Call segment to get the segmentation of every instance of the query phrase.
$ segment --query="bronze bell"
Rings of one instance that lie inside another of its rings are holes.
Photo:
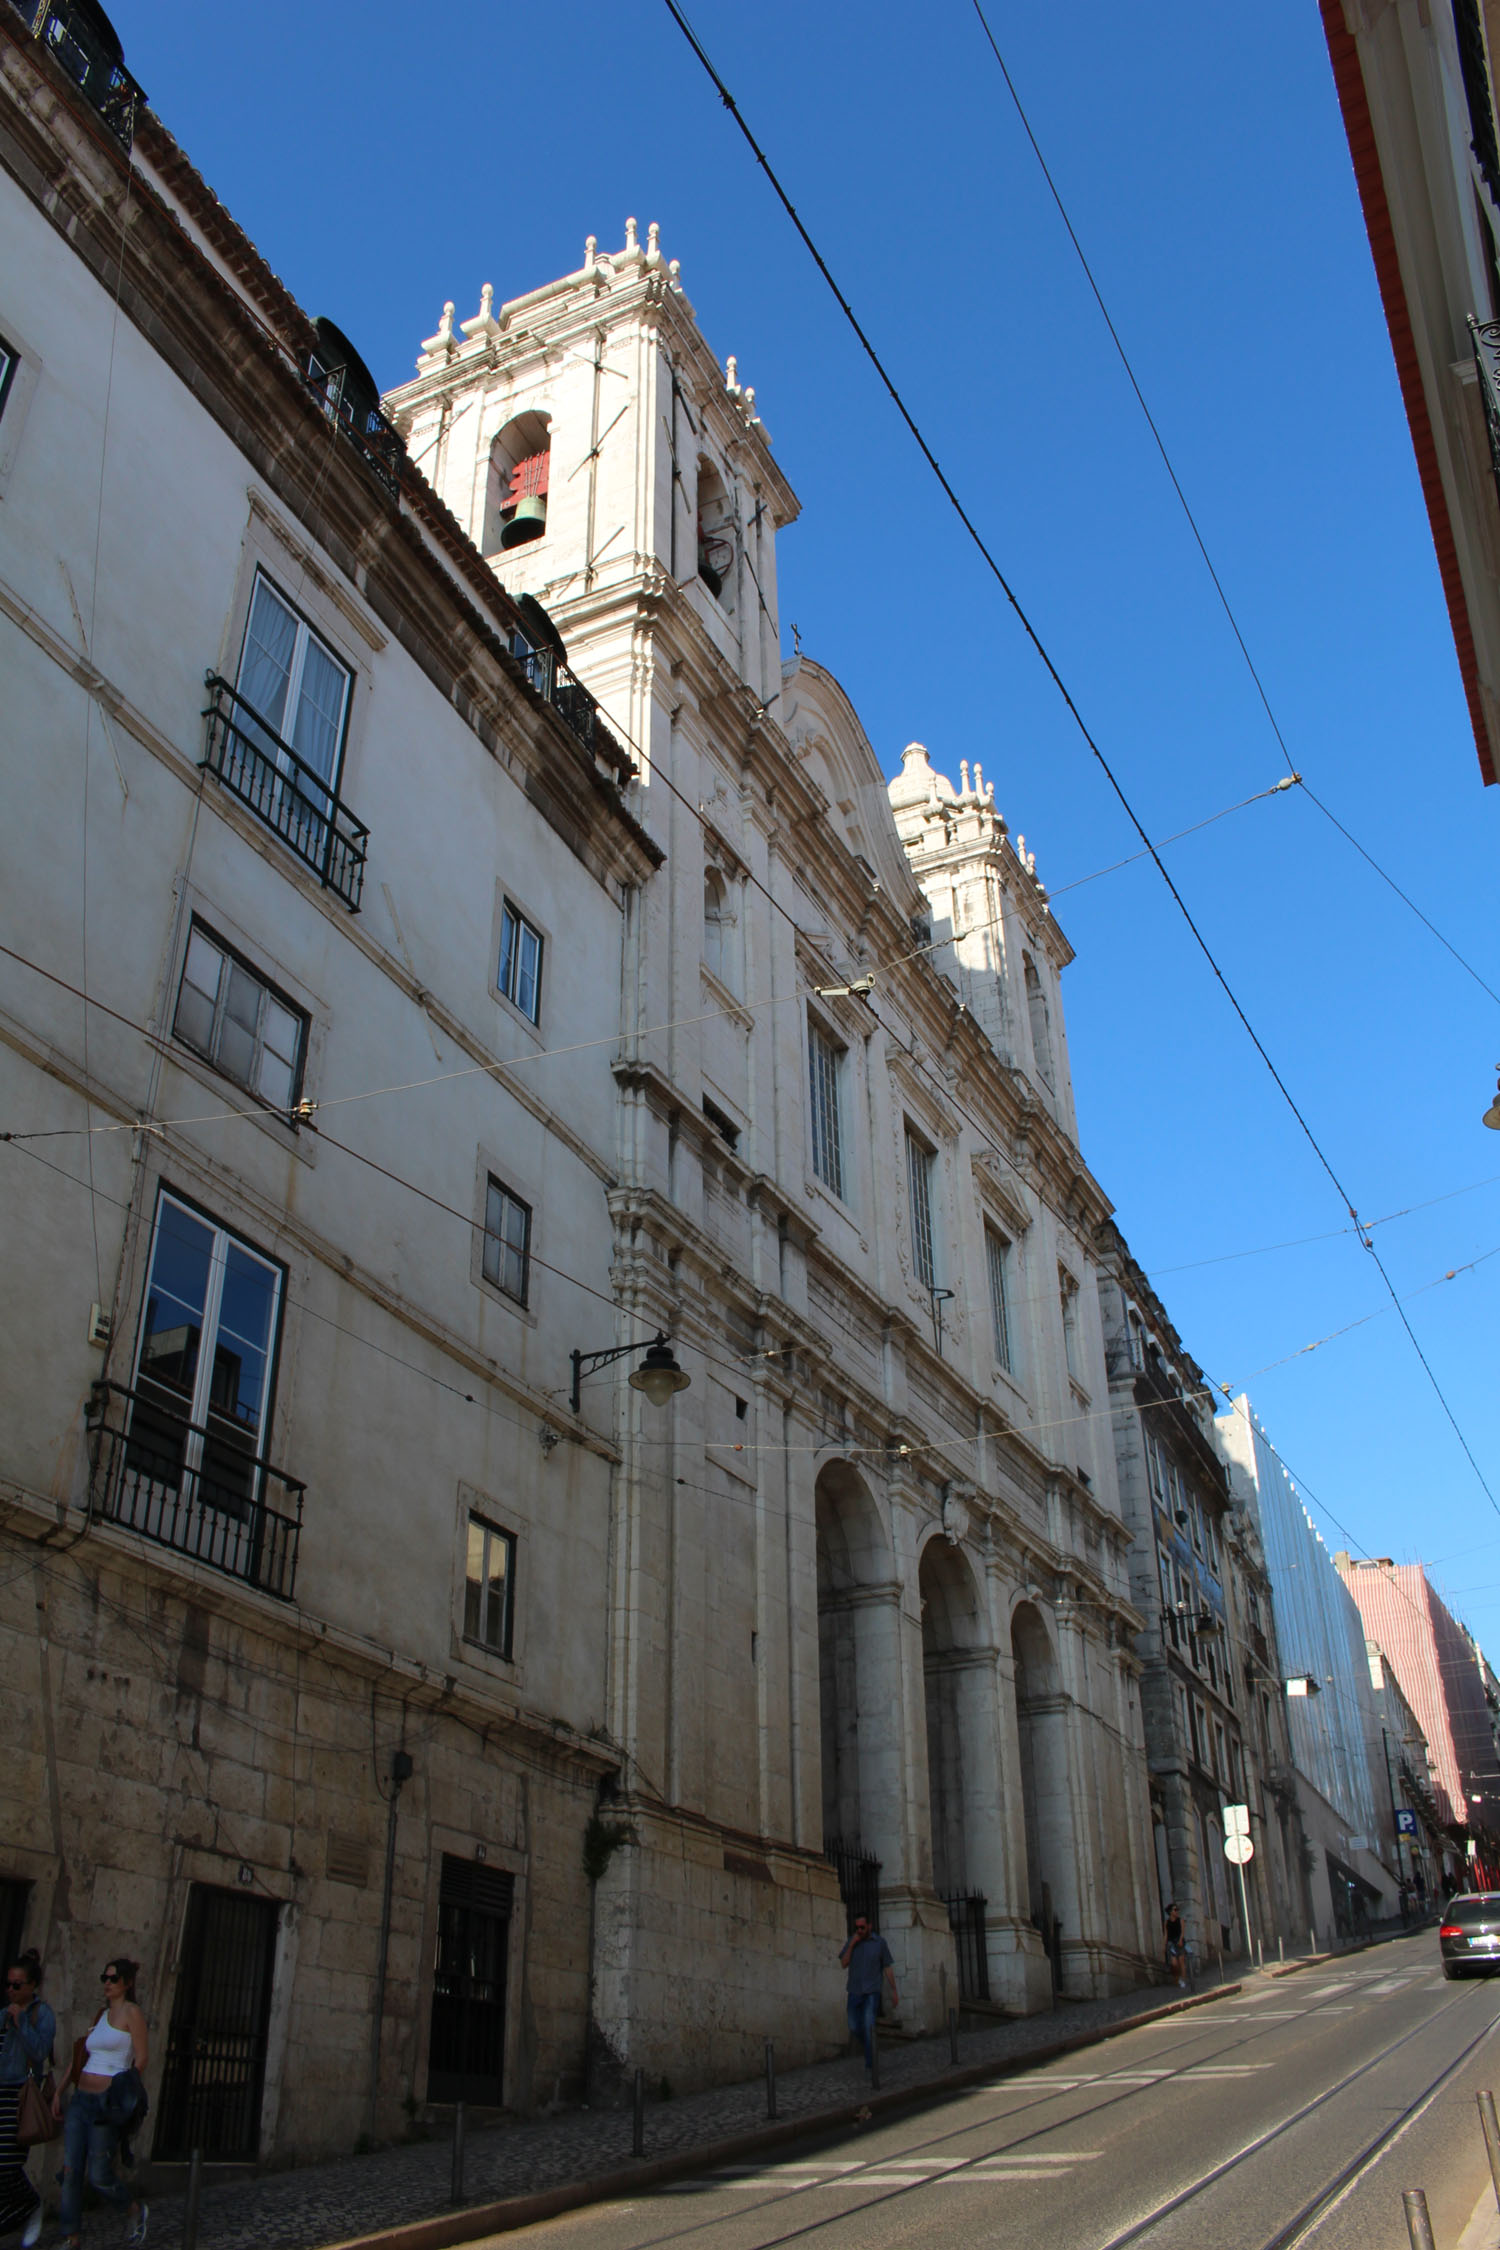
[[[546,524],[547,501],[545,495],[532,495],[521,499],[517,504],[514,513],[501,529],[500,544],[502,551],[507,551],[531,542],[542,536]]]

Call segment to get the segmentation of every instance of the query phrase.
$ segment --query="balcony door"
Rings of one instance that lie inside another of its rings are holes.
[[[502,2101],[508,1950],[514,1883],[513,1875],[444,1853],[441,1868],[438,1933],[430,2027],[428,2100],[441,2103],[461,2100],[496,2107]]]
[[[247,1575],[248,1556],[219,1555],[197,1538],[187,1541],[140,1517],[140,1506],[201,1511],[223,1519],[224,1534],[238,1544],[252,1536],[261,1501],[259,1456],[265,1451],[282,1269],[225,1230],[164,1191],[159,1196],[135,1369],[125,1469],[131,1488],[130,1519],[153,1534]]]
[[[316,861],[320,856],[337,787],[351,682],[349,670],[260,572],[255,579],[237,685],[239,695],[263,725],[248,724],[248,732],[282,778],[266,814],[304,857]]]

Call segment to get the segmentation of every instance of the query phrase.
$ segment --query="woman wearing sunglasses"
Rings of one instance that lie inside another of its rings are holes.
[[[26,2175],[27,2148],[19,2143],[17,2131],[21,2101],[28,2077],[39,2081],[50,2062],[56,2027],[54,2012],[38,1994],[42,1965],[35,1949],[10,1961],[6,1970],[6,2005],[0,2019],[0,2233],[22,2226],[22,2250],[30,2250],[40,2235],[42,2211],[39,2198]]]
[[[76,2086],[65,2113],[61,2222],[67,2250],[79,2250],[84,2177],[101,2199],[129,2210],[128,2244],[139,2245],[145,2242],[148,2208],[114,2172],[114,2155],[138,2108],[144,2108],[143,2088],[127,2110],[119,2103],[120,2082],[128,2072],[144,2073],[148,2057],[147,2024],[135,1997],[136,1963],[120,1957],[108,1962],[101,1978],[105,2006],[87,2034],[75,2045],[73,2061],[54,2098],[54,2111],[61,2115],[61,2096],[71,2082]]]

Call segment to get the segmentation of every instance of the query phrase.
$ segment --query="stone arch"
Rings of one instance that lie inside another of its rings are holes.
[[[985,1641],[980,1588],[964,1553],[941,1534],[934,1534],[922,1549],[919,1566],[932,1880],[939,1895],[946,1898],[968,1891],[974,1882],[972,1833],[976,1815],[982,1818],[986,1795],[993,1801],[996,1779],[992,1731],[984,1726],[984,1698],[993,1696],[993,1668],[975,1660]]]
[[[833,1461],[819,1470],[815,1491],[823,1837],[886,1859],[899,1840],[899,1669],[892,1550],[880,1513],[862,1477],[847,1462]]]
[[[1025,1834],[1027,1907],[1032,1921],[1041,1932],[1049,1952],[1054,1953],[1054,1926],[1063,1906],[1074,1901],[1074,1845],[1068,1770],[1067,1704],[1052,1635],[1035,1603],[1022,1601],[1011,1615],[1011,1647],[1014,1660],[1018,1748]],[[1075,1928],[1067,1934],[1076,1941],[1080,1934]]]
[[[733,614],[736,606],[738,547],[737,528],[733,498],[722,476],[706,456],[700,456],[697,469],[697,572],[727,614]]]
[[[713,975],[721,981],[733,985],[732,970],[734,916],[729,889],[724,877],[718,869],[710,865],[705,868],[703,920],[703,960]]]

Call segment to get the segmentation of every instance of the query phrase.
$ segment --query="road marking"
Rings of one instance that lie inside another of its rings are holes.
[[[1319,2000],[1351,1989],[1355,1980],[1350,1977],[1312,1988],[1308,1997],[1314,2000]]]
[[[1059,2178],[1073,2165],[1098,2159],[1104,2151],[1088,2149],[1062,2152],[1004,2151],[979,2159],[939,2156],[879,2159],[865,2163],[810,2160],[766,2167],[726,2166],[688,2181],[665,2184],[662,2193],[701,2193],[719,2189],[752,2192],[780,2189],[788,2194],[816,2189],[853,2189],[924,2184],[962,2184],[968,2180],[1038,2180]]]
[[[1179,2075],[1184,2078],[1236,2078],[1273,2067],[1268,2061],[1228,2065],[1204,2064],[1187,2067]]]

